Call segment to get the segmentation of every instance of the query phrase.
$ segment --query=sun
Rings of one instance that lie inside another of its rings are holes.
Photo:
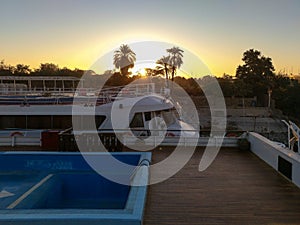
[[[147,74],[147,73],[145,68],[141,68],[140,70],[139,68],[138,74],[140,74],[142,76],[146,76]]]
[[[157,66],[155,62],[142,62],[138,61],[140,62],[136,62],[134,66],[131,71],[132,71],[133,75],[137,75],[138,74],[143,76],[147,76],[147,72],[146,69],[149,68],[153,69]]]

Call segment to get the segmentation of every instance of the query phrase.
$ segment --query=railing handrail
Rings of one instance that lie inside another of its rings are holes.
[[[49,88],[45,89],[41,88],[21,89],[18,90],[9,88],[6,89],[0,88],[0,96],[5,97],[17,96],[24,100],[29,99],[32,97],[46,97],[56,99],[58,100],[67,97],[71,97],[75,98],[79,97],[95,98],[105,100],[103,103],[109,103],[119,98],[123,98],[143,96],[150,94],[155,94],[155,87],[154,83],[145,83],[143,84],[131,84],[126,86],[106,87],[100,90],[93,88],[80,88],[76,89],[72,88]],[[61,102],[57,101],[57,105]]]

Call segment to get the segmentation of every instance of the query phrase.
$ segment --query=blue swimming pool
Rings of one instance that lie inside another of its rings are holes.
[[[142,224],[143,213],[146,197],[147,185],[135,186],[121,184],[114,182],[95,172],[84,159],[80,153],[62,153],[20,152],[16,153],[10,152],[0,153],[0,224],[9,224],[11,225],[20,224],[24,225],[29,224],[74,224],[78,225],[85,224]],[[148,179],[149,174],[148,169],[151,158],[151,153],[141,152],[143,153],[82,153],[87,154],[98,162],[105,163],[110,155],[120,161],[134,166],[134,171],[118,171],[111,168],[106,168],[124,180],[128,179],[137,184]],[[137,177],[137,170],[140,170]]]

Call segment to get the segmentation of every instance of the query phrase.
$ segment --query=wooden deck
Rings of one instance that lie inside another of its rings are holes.
[[[300,189],[280,175],[269,166],[250,152],[243,152],[237,149],[222,149],[213,164],[205,172],[199,172],[198,167],[203,151],[200,149],[195,153],[190,161],[181,171],[171,178],[164,182],[150,186],[148,194],[144,218],[144,225],[166,225],[203,224],[207,225],[212,224],[224,224],[229,225],[236,224],[240,225],[247,224],[300,224]],[[153,151],[153,163],[157,162],[168,156],[169,150]]]

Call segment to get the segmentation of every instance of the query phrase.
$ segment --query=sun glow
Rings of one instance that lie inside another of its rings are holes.
[[[143,75],[141,76],[146,76],[147,74],[145,73],[147,73],[145,68],[140,68],[142,69],[138,70],[138,74]]]
[[[148,68],[153,69],[158,65],[154,62],[142,61],[137,61],[131,71],[132,71],[133,75],[135,75],[139,74],[143,76],[146,76],[147,75],[147,71],[145,70]]]

